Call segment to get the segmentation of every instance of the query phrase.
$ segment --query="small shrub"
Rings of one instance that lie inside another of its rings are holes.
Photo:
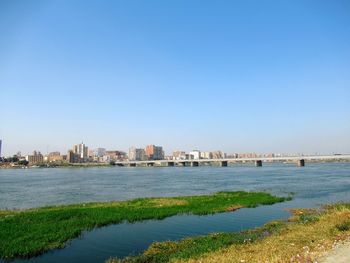
[[[319,221],[319,216],[320,216],[317,212],[316,214],[312,213],[307,213],[305,214],[301,214],[299,217],[299,222],[304,223],[302,224],[313,223]]]
[[[337,225],[336,226],[337,229],[342,232],[349,231],[350,229],[350,221],[346,221],[342,223]]]

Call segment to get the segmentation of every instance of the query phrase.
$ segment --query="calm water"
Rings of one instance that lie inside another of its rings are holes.
[[[261,225],[271,220],[288,217],[288,213],[283,209],[290,207],[313,207],[321,204],[342,201],[350,201],[350,163],[334,163],[330,164],[308,164],[303,168],[284,164],[271,164],[260,167],[239,166],[225,167],[121,168],[123,167],[101,168],[26,169],[20,170],[0,170],[0,208],[24,208],[56,204],[129,199],[137,197],[190,195],[197,194],[204,194],[224,190],[265,190],[282,196],[292,192],[296,193],[294,199],[289,202],[250,209],[242,209],[236,212],[205,216],[175,216],[159,221],[152,220],[131,224],[126,223],[102,228],[86,233],[80,238],[72,241],[65,249],[55,250],[30,260],[15,260],[20,262],[103,262],[111,256],[123,256],[139,253],[155,241],[170,240],[176,240],[184,237],[223,231],[237,231]]]

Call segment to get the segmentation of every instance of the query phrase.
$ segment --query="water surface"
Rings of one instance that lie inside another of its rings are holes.
[[[139,197],[192,195],[197,194],[206,194],[226,190],[268,191],[278,195],[286,195],[291,192],[295,193],[293,201],[249,209],[242,209],[235,212],[204,216],[175,216],[160,221],[152,220],[131,224],[127,223],[104,227],[84,234],[81,238],[74,240],[64,249],[52,251],[41,256],[26,260],[15,260],[19,262],[102,262],[112,256],[122,257],[127,255],[139,253],[155,241],[176,240],[189,236],[202,235],[214,232],[231,231],[237,231],[259,226],[274,219],[288,218],[288,214],[285,209],[291,207],[314,207],[322,204],[343,201],[350,201],[350,163],[323,163],[319,164],[308,164],[304,167],[282,164],[266,164],[262,167],[244,166],[220,167],[188,167],[142,168],[113,167],[107,168],[71,168],[0,170],[0,208],[24,208],[58,204],[77,203],[95,201],[123,200]]]

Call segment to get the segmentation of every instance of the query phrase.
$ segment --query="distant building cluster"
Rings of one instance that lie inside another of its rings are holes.
[[[133,147],[129,148],[129,153],[128,160],[132,161],[136,161],[155,160],[163,160],[164,158],[164,153],[163,148],[162,146],[148,145],[144,148],[137,148]]]
[[[184,151],[174,151],[172,157],[173,160],[189,160],[208,159],[221,159],[226,158],[226,153],[225,153],[221,151],[211,151],[213,152],[205,151],[202,152],[198,150],[194,150],[187,153]]]
[[[122,161],[127,160],[127,155],[125,152],[116,150],[107,150],[104,148],[98,148],[90,150],[88,148],[84,143],[80,143],[82,144],[74,145],[72,149],[73,150],[69,150],[67,156],[67,161],[70,163],[84,163],[88,162],[103,163],[108,163],[114,161]]]
[[[171,155],[165,156],[165,154],[162,146],[148,145],[143,148],[130,147],[128,153],[118,150],[106,150],[106,148],[100,148],[90,149],[82,141],[82,143],[74,145],[72,147],[67,153],[62,155],[60,152],[56,151],[48,153],[44,155],[39,151],[34,151],[31,155],[22,156],[20,151],[12,157],[6,159],[15,162],[20,162],[23,164],[36,165],[54,163],[54,164],[75,163],[109,163],[121,161],[173,160],[188,160],[211,159],[238,158],[248,158],[271,157],[282,157],[288,155],[270,153],[266,154],[250,153],[239,153],[227,154],[222,151],[201,151],[197,149],[188,152],[180,150],[176,150]],[[2,140],[0,140],[0,163],[7,158],[2,157]]]

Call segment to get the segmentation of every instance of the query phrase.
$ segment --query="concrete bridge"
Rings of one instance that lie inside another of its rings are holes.
[[[190,166],[194,167],[206,164],[212,165],[216,165],[220,166],[225,167],[229,165],[229,163],[254,163],[256,167],[261,167],[263,164],[263,162],[293,162],[300,167],[305,166],[305,162],[309,161],[313,162],[322,161],[339,161],[346,160],[350,161],[350,154],[348,155],[325,155],[303,156],[297,156],[275,157],[269,157],[247,158],[234,158],[212,159],[199,159],[177,160],[158,160],[136,161],[117,161],[115,165],[122,166],[126,166],[135,167],[140,166],[144,167],[146,166],[150,167],[155,166],[165,166],[169,167],[180,166]]]

